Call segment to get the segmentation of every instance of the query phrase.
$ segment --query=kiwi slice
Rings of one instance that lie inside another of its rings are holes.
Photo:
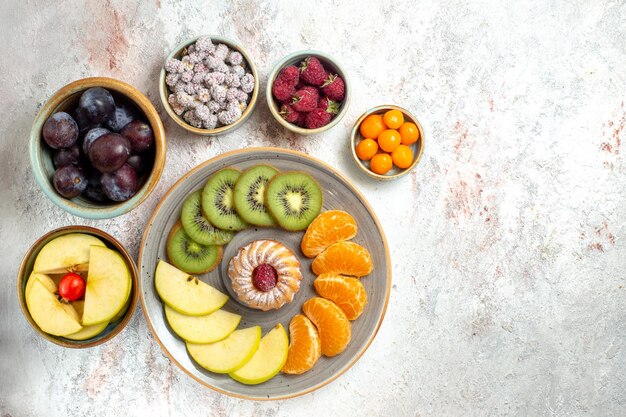
[[[266,187],[265,198],[265,204],[271,214],[282,228],[291,231],[298,231],[306,229],[311,222],[317,217],[320,212],[322,206],[323,200],[322,190],[316,181],[308,174],[301,172],[287,172],[275,175],[269,182]]]
[[[257,165],[243,172],[237,181],[234,188],[234,200],[236,211],[243,220],[249,223],[259,226],[276,226],[276,222],[267,210],[264,203],[264,198],[265,188],[270,179],[279,172],[275,168],[267,165]]]
[[[199,190],[194,192],[184,201],[181,212],[181,223],[184,230],[192,240],[203,245],[223,245],[228,243],[233,239],[234,232],[222,230],[212,225],[203,215],[201,203],[201,191]]]
[[[181,223],[177,222],[172,228],[168,236],[166,247],[167,255],[171,263],[178,268],[183,271],[190,274],[199,274],[209,272],[216,268],[221,260],[223,252],[221,246],[213,245],[202,245],[192,240],[182,227]]]
[[[210,177],[204,187],[202,194],[202,210],[207,219],[215,226],[224,230],[237,231],[245,229],[248,225],[245,221],[240,218],[235,209],[233,198],[233,192],[235,184],[241,173],[238,169],[226,168],[217,172]]]

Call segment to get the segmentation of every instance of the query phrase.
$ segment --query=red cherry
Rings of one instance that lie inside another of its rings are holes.
[[[86,288],[86,284],[83,278],[79,274],[73,273],[65,274],[59,283],[58,288],[58,292],[60,296],[69,301],[74,301],[78,300],[84,296]]]

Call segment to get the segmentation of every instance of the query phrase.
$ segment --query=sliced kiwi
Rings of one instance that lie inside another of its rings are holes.
[[[264,195],[266,186],[270,179],[279,172],[269,165],[257,165],[243,172],[240,176],[235,185],[234,192],[234,200],[236,211],[243,220],[249,223],[260,226],[276,226],[276,222],[267,210],[264,203]]]
[[[306,229],[311,222],[317,217],[320,212],[322,206],[323,200],[322,190],[316,181],[308,174],[301,172],[287,172],[275,175],[270,181],[266,187],[265,198],[265,203],[270,213],[281,227],[290,231],[298,231]]]
[[[226,168],[217,172],[210,177],[204,187],[202,194],[202,210],[207,219],[215,226],[224,230],[237,231],[245,229],[248,225],[245,221],[240,218],[235,209],[233,199],[233,192],[235,184],[241,173],[240,171],[230,168]]]
[[[217,267],[222,258],[223,251],[221,246],[213,245],[202,245],[192,240],[182,227],[181,223],[177,222],[172,228],[168,236],[166,247],[167,255],[171,263],[178,268],[189,274],[199,274],[211,271]]]
[[[203,245],[224,245],[231,241],[234,235],[233,231],[226,231],[215,227],[204,217],[201,204],[201,191],[199,190],[194,192],[184,201],[181,212],[181,222],[184,230],[192,240]]]

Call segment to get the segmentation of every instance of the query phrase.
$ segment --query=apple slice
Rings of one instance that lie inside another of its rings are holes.
[[[186,342],[187,349],[191,357],[202,367],[212,372],[219,373],[230,373],[235,371],[248,362],[257,350],[260,344],[262,331],[260,325],[248,328],[234,331],[225,339],[215,343],[209,344],[197,344]]]
[[[123,257],[117,252],[109,248],[98,246],[92,246],[91,249],[85,295],[84,313],[82,319],[83,326],[88,326],[110,321],[124,306],[129,297],[132,284],[130,271]]]
[[[107,326],[110,322],[104,322],[102,323],[83,327],[83,329],[75,333],[68,335],[63,336],[68,339],[81,341],[89,339],[94,337],[101,333]],[[79,316],[82,316],[84,311],[84,301],[82,300],[71,302],[71,304],[74,308]]]
[[[110,323],[112,323],[116,322],[122,318],[125,314],[128,309],[129,306],[131,301],[131,298],[129,297],[125,305],[120,310],[110,321]]]
[[[33,282],[26,297],[26,301],[27,307],[32,318],[42,331],[55,336],[63,336],[81,331],[80,317],[72,305],[68,304],[59,300],[57,295],[50,290],[48,286],[42,283],[42,277],[38,277]]]
[[[208,315],[200,316],[189,316],[177,312],[165,304],[165,312],[168,323],[174,332],[184,340],[193,343],[202,344],[213,343],[224,339],[230,335],[237,327],[241,319],[240,315],[234,314],[220,309]]]
[[[222,293],[213,287],[161,260],[160,260],[157,266],[155,274],[155,284],[156,290],[162,300],[166,304],[179,313],[192,316],[205,316],[221,308],[228,301],[228,296]]]
[[[261,339],[258,349],[249,361],[237,370],[229,374],[232,378],[242,383],[250,385],[259,384],[268,380],[275,376],[283,367],[287,359],[288,351],[288,336],[283,326],[279,323]]]
[[[24,293],[27,300],[31,288],[35,281],[40,281],[51,293],[55,293],[57,290],[57,285],[52,278],[47,275],[43,274],[36,273],[32,272],[26,284]]]
[[[87,271],[90,253],[90,249],[92,245],[100,246],[104,247],[105,245],[101,240],[91,235],[79,233],[71,233],[56,238],[47,243],[40,251],[34,263],[33,272],[49,274],[83,271]]]

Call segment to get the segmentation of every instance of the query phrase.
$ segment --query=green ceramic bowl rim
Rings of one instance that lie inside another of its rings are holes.
[[[208,34],[204,34],[185,41],[177,45],[166,58],[161,69],[159,79],[159,93],[161,101],[168,115],[180,126],[190,132],[201,135],[208,136],[215,136],[221,134],[225,134],[243,125],[249,118],[253,112],[257,103],[259,88],[259,79],[256,67],[247,51],[239,44],[231,39],[216,35]],[[248,105],[238,120],[232,124],[213,129],[209,129],[197,128],[190,125],[173,111],[168,101],[168,88],[165,82],[166,72],[164,64],[170,59],[175,57],[185,48],[196,42],[199,38],[205,36],[210,37],[212,41],[225,44],[240,52],[244,58],[254,78],[254,89]]]
[[[130,85],[116,79],[101,77],[94,77],[77,80],[57,90],[38,112],[31,130],[29,149],[31,167],[37,183],[44,193],[54,204],[73,215],[88,219],[109,219],[127,213],[143,202],[155,187],[159,180],[165,163],[165,153],[166,144],[164,128],[156,110],[147,98],[141,92]],[[90,208],[60,196],[53,187],[51,179],[46,176],[43,159],[41,130],[47,118],[72,95],[95,86],[107,88],[125,96],[129,101],[133,102],[148,120],[155,134],[156,153],[151,173],[144,184],[133,197],[126,201],[116,204]],[[139,103],[124,92],[115,88],[116,84],[128,90],[133,90],[135,95],[143,97],[144,101]]]
[[[340,63],[333,57],[323,52],[315,50],[303,50],[289,54],[276,63],[268,77],[266,89],[266,98],[268,106],[272,115],[279,123],[290,131],[304,135],[314,135],[325,131],[335,126],[346,114],[350,103],[351,89],[350,82],[346,71]],[[272,93],[272,85],[280,70],[293,62],[301,60],[309,56],[315,56],[329,62],[335,67],[340,76],[344,79],[345,85],[345,97],[342,104],[339,113],[332,119],[330,123],[322,127],[315,129],[308,129],[299,127],[284,120],[280,115]]]

